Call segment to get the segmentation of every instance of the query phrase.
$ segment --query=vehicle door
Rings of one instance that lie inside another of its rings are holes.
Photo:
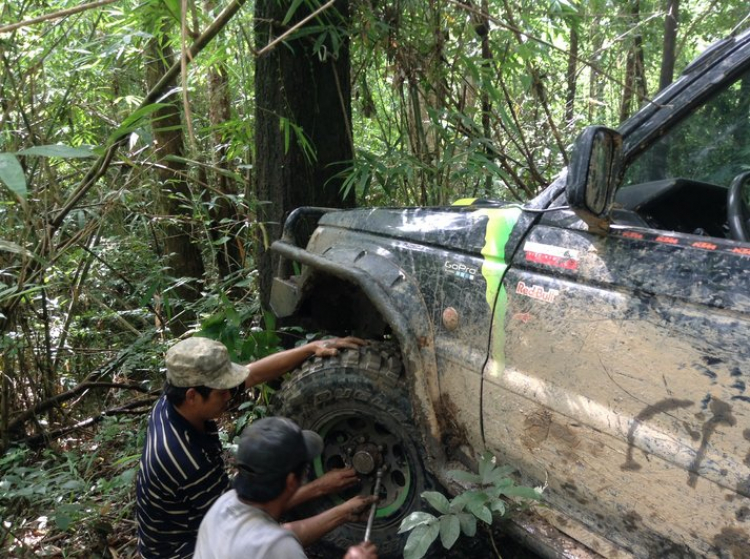
[[[571,211],[548,212],[518,245],[503,281],[508,301],[493,326],[493,353],[483,374],[483,412],[485,443],[502,461],[518,468],[527,483],[547,484],[548,517],[560,528],[608,555],[616,547],[641,556],[739,556],[750,548],[750,316],[750,243],[730,239],[727,227],[727,189],[735,176],[750,168],[750,70],[742,70],[688,114],[669,120],[637,145],[630,143],[610,232],[594,235]],[[676,96],[665,112],[684,101]]]

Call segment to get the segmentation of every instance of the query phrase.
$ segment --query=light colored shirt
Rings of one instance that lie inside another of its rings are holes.
[[[307,559],[300,543],[292,532],[283,527],[273,518],[264,511],[240,501],[235,490],[231,490],[218,499],[209,510],[200,526],[194,559]]]

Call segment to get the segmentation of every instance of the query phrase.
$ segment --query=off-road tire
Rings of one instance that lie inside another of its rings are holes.
[[[310,360],[292,374],[275,395],[272,404],[272,413],[292,418],[304,428],[318,431],[324,438],[326,447],[321,458],[314,465],[311,477],[317,477],[332,468],[350,465],[338,459],[338,447],[352,449],[351,439],[374,441],[384,447],[383,459],[391,465],[384,475],[381,496],[386,502],[379,506],[370,539],[377,545],[380,558],[401,556],[406,536],[397,534],[402,518],[421,507],[420,496],[425,487],[426,476],[420,455],[419,432],[413,419],[403,375],[401,359],[395,343],[371,342],[358,350],[342,350],[334,357]],[[357,494],[372,494],[375,475],[361,475],[362,485],[338,496],[322,498],[302,507],[304,515],[316,514]],[[343,551],[363,540],[366,524],[362,522],[343,525],[327,536],[324,543]]]

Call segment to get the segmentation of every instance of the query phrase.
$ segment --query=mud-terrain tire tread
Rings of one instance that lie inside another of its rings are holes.
[[[410,457],[410,467],[413,471],[413,488],[408,499],[410,510],[394,520],[374,524],[372,540],[378,545],[379,558],[401,556],[406,536],[396,534],[401,518],[420,507],[420,494],[426,487],[426,476],[420,455],[421,451],[419,431],[413,420],[400,355],[396,344],[389,342],[369,342],[367,346],[354,350],[340,350],[336,356],[310,359],[290,374],[271,402],[272,414],[293,418],[304,428],[316,429],[340,413],[368,413],[382,423],[387,423],[405,442],[405,451]],[[347,546],[359,543],[364,535],[364,524],[349,524],[341,527],[325,538],[324,543],[344,552]],[[302,508],[304,514],[315,514],[331,506],[331,502],[325,498]]]

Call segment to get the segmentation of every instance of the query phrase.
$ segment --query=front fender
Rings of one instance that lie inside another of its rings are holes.
[[[271,248],[283,258],[305,265],[300,284],[296,284],[284,278],[275,278],[271,299],[272,310],[279,316],[288,316],[298,308],[306,296],[314,296],[314,292],[307,292],[306,287],[316,275],[321,274],[338,278],[355,285],[367,298],[388,324],[400,344],[408,383],[411,387],[410,396],[416,419],[422,424],[428,464],[433,471],[437,471],[445,460],[441,443],[443,430],[440,423],[438,409],[440,400],[433,332],[427,308],[417,285],[392,261],[372,251],[350,247],[330,247],[321,254],[316,254],[283,240],[273,242]]]

